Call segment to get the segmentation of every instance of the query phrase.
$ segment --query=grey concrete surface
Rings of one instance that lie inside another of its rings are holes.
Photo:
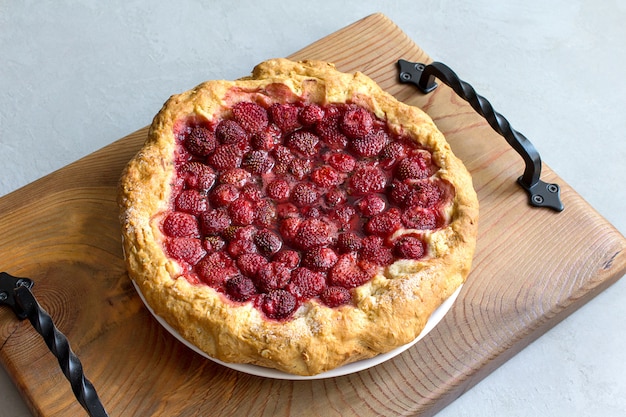
[[[139,0],[111,1],[0,1],[0,195],[7,194],[150,123],[152,117],[170,94],[183,91],[207,79],[245,76],[253,65],[267,58],[285,56],[373,12],[383,12],[432,57],[449,65],[534,143],[544,161],[617,228],[626,235],[626,85],[623,74],[626,67],[626,3],[618,0],[592,1],[585,0],[437,1],[273,1],[214,1],[184,0],[169,2]],[[441,412],[439,416],[626,416],[626,281],[622,279],[483,380]],[[31,416],[6,372],[0,369],[0,417]]]

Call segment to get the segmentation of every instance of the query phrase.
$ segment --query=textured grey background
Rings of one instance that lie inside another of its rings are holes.
[[[626,85],[623,74],[626,63],[626,4],[621,1],[548,0],[476,1],[286,1],[197,1],[159,2],[143,0],[107,1],[0,1],[0,195],[4,195],[78,159],[146,125],[170,94],[181,92],[207,79],[240,77],[265,58],[285,56],[373,12],[383,12],[432,57],[449,65],[537,146],[543,160],[617,228],[626,235],[626,143]],[[626,283],[623,279],[523,351],[441,412],[440,416],[623,416],[626,409]],[[30,416],[6,373],[0,369],[0,417]]]

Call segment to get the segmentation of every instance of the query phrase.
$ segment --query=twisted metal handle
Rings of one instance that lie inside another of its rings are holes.
[[[43,338],[50,351],[54,354],[63,372],[70,384],[76,398],[91,417],[109,417],[103,406],[92,383],[85,377],[81,362],[71,349],[67,338],[57,329],[48,313],[39,305],[30,289],[33,285],[33,281],[26,278],[16,278],[2,271],[0,275],[0,304],[10,305],[20,319],[28,318],[33,327]]]
[[[71,349],[67,338],[57,329],[48,313],[39,305],[28,287],[22,285],[14,290],[18,306],[22,309],[35,329],[43,338],[48,347],[57,359],[64,374],[69,381],[73,391],[78,401],[92,417],[107,417],[108,415],[101,404],[95,389],[91,382],[85,377],[81,362]]]
[[[560,212],[564,209],[560,197],[560,187],[556,184],[549,184],[540,180],[541,168],[541,159],[538,152],[532,143],[522,134],[513,129],[505,117],[495,111],[489,102],[483,97],[477,94],[472,86],[458,77],[451,68],[440,62],[434,62],[430,64],[415,63],[399,59],[398,64],[400,68],[400,81],[406,83],[413,83],[424,93],[428,93],[434,90],[437,86],[435,78],[439,79],[452,88],[455,93],[467,101],[477,113],[484,117],[492,128],[507,140],[510,146],[521,156],[525,163],[524,174],[518,178],[518,183],[528,192],[531,205],[538,207],[548,207]]]

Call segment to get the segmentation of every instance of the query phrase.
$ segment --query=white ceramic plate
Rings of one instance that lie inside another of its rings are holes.
[[[296,380],[308,380],[321,379],[342,376],[361,371],[377,365],[391,359],[405,351],[414,345],[433,329],[442,319],[450,309],[460,292],[462,285],[437,309],[433,312],[426,325],[418,337],[409,343],[385,353],[372,358],[354,362],[327,372],[312,376],[306,376],[294,375],[283,372],[277,370],[249,364],[237,364],[224,362],[209,356],[194,345],[185,339],[161,317],[155,314],[151,307],[148,305],[139,288],[133,281],[136,290],[146,307],[159,323],[169,332],[181,342],[198,354],[217,363],[229,368],[242,372],[257,376],[277,379]]]

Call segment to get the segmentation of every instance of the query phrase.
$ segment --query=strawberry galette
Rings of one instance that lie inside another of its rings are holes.
[[[225,362],[250,363],[299,375],[313,375],[394,349],[417,338],[432,312],[463,283],[469,271],[475,245],[479,204],[468,172],[425,112],[397,101],[362,73],[342,74],[332,64],[314,61],[294,62],[278,58],[258,64],[251,76],[235,81],[210,81],[168,100],[153,121],[146,144],[129,163],[121,178],[120,199],[123,240],[128,272],[151,308],[182,336],[210,356]]]

